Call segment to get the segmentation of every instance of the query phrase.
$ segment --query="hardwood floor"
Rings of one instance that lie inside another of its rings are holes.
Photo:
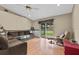
[[[48,46],[46,45],[47,43],[42,41],[42,43],[41,43],[41,41],[40,41],[41,39],[40,38],[34,38],[28,41],[27,43],[27,55],[64,55],[64,47],[61,47],[61,46],[54,46],[54,45],[53,46]],[[43,43],[43,44],[42,44]]]

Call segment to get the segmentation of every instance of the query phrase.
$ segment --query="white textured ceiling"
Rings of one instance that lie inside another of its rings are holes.
[[[58,6],[55,4],[33,4],[29,5],[33,8],[37,8],[38,9],[33,9],[29,12],[27,9],[26,11],[25,4],[3,4],[5,5],[0,5],[3,7],[9,10],[18,14],[29,18],[33,20],[35,20],[48,17],[53,16],[55,16],[65,14],[73,12],[72,11],[73,5],[71,4],[62,4],[59,6]],[[26,5],[27,5],[27,4],[26,3]],[[30,16],[29,17],[29,15],[30,15]]]

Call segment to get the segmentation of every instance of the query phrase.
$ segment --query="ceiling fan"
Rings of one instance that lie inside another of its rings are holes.
[[[35,8],[30,5],[32,4],[27,4],[29,5],[25,5],[26,11],[27,9],[30,10],[34,10],[32,9],[36,10],[39,8]]]
[[[34,7],[30,4],[26,4],[25,7],[29,17],[30,16],[33,14],[31,13],[35,11],[33,10],[37,10],[39,9]]]

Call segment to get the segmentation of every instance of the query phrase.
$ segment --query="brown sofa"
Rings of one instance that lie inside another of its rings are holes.
[[[13,39],[13,40],[10,44],[7,39],[3,37],[0,37],[0,55],[26,55],[27,53],[27,43],[26,42],[22,42],[16,39]],[[17,43],[17,44],[16,45],[16,43]]]
[[[7,51],[8,47],[8,42],[4,37],[0,37],[0,55],[8,54],[7,53],[8,49]]]

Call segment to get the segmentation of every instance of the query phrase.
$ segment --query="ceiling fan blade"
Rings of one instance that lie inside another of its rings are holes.
[[[31,8],[34,9],[38,10],[40,8]]]

